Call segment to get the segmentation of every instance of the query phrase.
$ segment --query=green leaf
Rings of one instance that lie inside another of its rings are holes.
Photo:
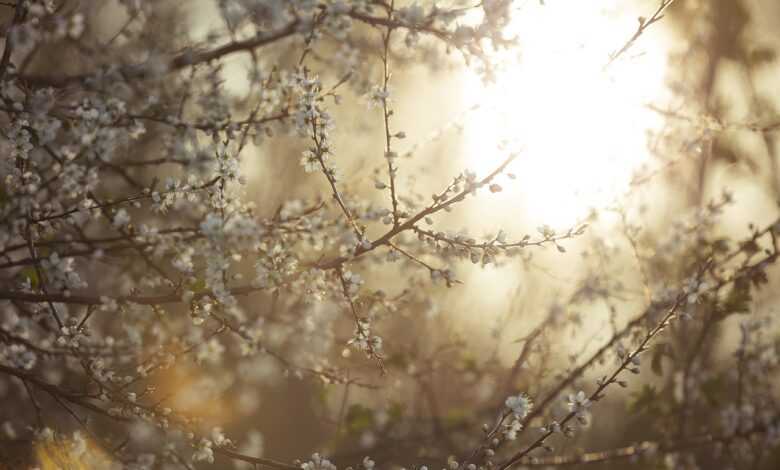
[[[741,314],[748,313],[750,309],[750,304],[752,300],[752,296],[750,290],[750,283],[743,281],[737,281],[731,290],[720,306],[723,316],[728,316],[732,314]]]
[[[207,289],[205,279],[196,279],[195,281],[190,284],[190,288],[193,292],[197,293],[201,293],[205,291]]]
[[[27,267],[22,270],[20,274],[25,278],[29,280],[31,287],[35,289],[39,286],[39,279],[36,271],[34,267]]]
[[[659,395],[654,386],[646,384],[640,390],[631,394],[631,398],[628,403],[628,411],[631,413],[641,413],[649,410],[655,407],[659,397]]]
[[[345,420],[348,428],[351,432],[357,433],[372,427],[374,422],[374,415],[371,409],[368,408],[359,404],[353,404],[348,409]]]
[[[468,353],[464,353],[461,358],[461,365],[464,371],[478,371],[478,365],[476,357]]]
[[[459,425],[467,422],[471,414],[469,410],[461,408],[453,408],[448,411],[444,417],[445,424],[449,427],[455,427]]]
[[[392,402],[388,410],[388,414],[391,421],[399,421],[403,416],[404,411],[405,407],[403,403],[399,402]]]

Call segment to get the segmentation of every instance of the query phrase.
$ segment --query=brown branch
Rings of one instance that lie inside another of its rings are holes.
[[[0,58],[0,82],[2,81],[7,70],[11,62],[11,57],[14,45],[10,31],[6,31],[5,38],[5,43],[2,58]],[[11,28],[23,22],[26,16],[26,6],[19,0],[15,6],[14,15],[11,26]]]
[[[234,41],[213,49],[198,52],[194,52],[190,50],[180,53],[167,62],[169,70],[177,71],[186,67],[213,61],[238,52],[248,52],[258,48],[266,46],[293,35],[298,31],[300,24],[298,20],[293,20],[282,28],[269,33],[260,33],[252,38],[241,41]],[[90,76],[89,74],[55,77],[45,76],[21,76],[21,80],[32,85],[62,87],[75,83],[81,82]],[[137,65],[129,65],[121,69],[121,73],[130,77],[137,76],[142,68]]]
[[[634,33],[619,50],[611,55],[609,61],[604,67],[606,69],[631,48],[643,33],[653,24],[661,20],[664,16],[664,11],[676,0],[661,0],[658,7],[648,20],[642,16],[638,20],[638,27]]]
[[[766,433],[767,427],[759,425],[749,430],[738,432],[733,435],[725,435],[703,434],[692,438],[665,443],[646,441],[632,445],[601,451],[596,451],[570,455],[537,458],[523,462],[523,466],[532,467],[569,466],[600,463],[637,457],[644,455],[650,455],[665,454],[692,450],[697,448],[720,444],[727,444],[737,439],[745,439],[757,434]]]
[[[404,231],[411,229],[414,225],[424,218],[447,208],[458,202],[464,200],[466,196],[475,190],[488,184],[499,174],[503,172],[508,165],[516,158],[516,155],[511,155],[502,163],[495,170],[478,182],[471,188],[466,188],[456,195],[442,202],[435,202],[415,215],[411,217],[401,224],[388,230],[386,233],[375,240],[367,247],[359,246],[352,257],[341,256],[316,263],[313,267],[326,270],[337,268],[350,259],[355,258],[373,250],[380,246],[388,244],[392,238]]]

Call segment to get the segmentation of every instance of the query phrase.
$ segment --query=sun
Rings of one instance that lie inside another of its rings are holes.
[[[661,126],[661,119],[646,106],[663,95],[667,55],[660,39],[662,27],[651,31],[621,59],[605,67],[612,52],[620,48],[636,27],[636,10],[628,9],[625,1],[593,1],[527,2],[516,11],[508,32],[517,37],[519,48],[501,57],[504,64],[494,83],[485,85],[473,70],[464,73],[462,91],[464,101],[481,105],[467,119],[464,128],[466,166],[484,175],[497,166],[511,150],[520,151],[520,156],[511,167],[517,178],[502,197],[509,198],[532,219],[558,226],[571,225],[594,208],[608,206],[627,188],[633,174],[642,163],[648,160],[647,133]],[[498,149],[501,141],[509,148]]]

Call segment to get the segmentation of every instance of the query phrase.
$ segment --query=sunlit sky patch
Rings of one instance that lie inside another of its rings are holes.
[[[638,9],[636,4],[614,0],[598,2],[601,8],[594,8],[594,2],[557,0],[546,2],[521,2],[508,31],[519,39],[519,48],[507,54],[504,69],[500,71],[494,84],[486,86],[474,70],[468,70],[462,77],[463,102],[483,104],[471,115],[465,126],[465,165],[482,174],[489,172],[505,158],[508,150],[499,150],[496,143],[507,140],[511,149],[519,149],[522,156],[511,166],[518,179],[500,196],[514,202],[524,216],[560,227],[573,224],[593,207],[605,207],[627,188],[633,172],[648,158],[646,143],[647,132],[660,126],[662,119],[644,106],[663,95],[667,54],[662,42],[663,28],[653,26],[621,60],[605,68],[611,54],[622,46],[635,29]]]

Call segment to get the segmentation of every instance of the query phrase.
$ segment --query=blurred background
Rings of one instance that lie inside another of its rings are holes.
[[[437,231],[480,238],[504,232],[511,241],[549,229],[561,232],[588,223],[586,234],[555,247],[533,248],[486,266],[452,258],[450,266],[462,283],[451,288],[431,282],[429,273],[408,263],[373,263],[357,267],[370,291],[381,289],[392,302],[377,301],[377,328],[384,340],[390,372],[382,376],[360,354],[345,347],[352,329],[348,323],[332,332],[322,327],[341,315],[338,305],[328,301],[304,305],[298,298],[260,294],[245,301],[244,307],[264,318],[263,337],[297,363],[316,367],[323,361],[350,366],[350,374],[379,388],[327,383],[289,373],[267,356],[237,359],[229,368],[180,367],[159,379],[160,394],[176,391],[176,407],[205,415],[207,422],[222,426],[248,452],[290,462],[321,450],[340,464],[352,464],[366,456],[400,465],[441,462],[470,448],[505,397],[519,390],[540,398],[561,375],[609,341],[612,334],[648,306],[656,292],[681,277],[677,263],[695,249],[694,231],[709,239],[750,237],[750,224],[762,228],[779,217],[778,134],[780,130],[780,3],[775,0],[678,0],[615,62],[609,59],[635,32],[638,20],[657,9],[658,0],[517,0],[507,33],[517,38],[517,46],[491,53],[499,65],[487,81],[479,66],[429,40],[407,47],[400,32],[391,50],[393,130],[407,134],[398,144],[398,186],[409,207],[418,206],[465,169],[487,176],[512,151],[520,155],[498,181],[502,191],[469,199],[431,221]],[[379,32],[360,24],[347,47],[340,38],[323,38],[306,62],[328,87],[350,70],[340,105],[329,108],[334,116],[334,158],[350,198],[367,209],[386,203],[386,194],[373,188],[386,172],[382,110],[370,106],[365,93],[382,79],[381,59],[375,54]],[[576,439],[557,443],[556,452],[613,448],[639,440],[664,438],[679,381],[680,357],[663,359],[599,404],[591,426]],[[305,173],[299,161],[305,142],[271,125],[267,136],[249,144],[242,154],[248,200],[256,202],[256,213],[268,218],[294,198],[313,205],[329,188],[320,173]],[[186,2],[160,1],[150,16],[128,27],[172,50],[189,41],[203,43],[228,35],[219,1],[194,0]],[[300,43],[264,49],[260,56],[230,55],[219,71],[223,94],[236,116],[249,113],[259,90],[251,81],[254,62],[264,72],[295,67]],[[110,1],[78,6],[87,13],[85,40],[105,41],[128,21],[128,10]],[[708,377],[716,377],[739,341],[738,317],[722,322],[697,370]],[[39,53],[28,68],[36,74],[83,71],[89,58],[65,41]],[[753,292],[748,311],[764,315],[776,313],[777,289],[769,288]],[[306,332],[307,351],[296,349],[290,320],[302,310],[315,319]],[[513,370],[526,338],[544,325],[544,339],[531,362]],[[673,326],[662,342],[682,354],[696,327]],[[152,155],[167,145],[151,125],[138,151]],[[587,372],[582,383],[591,384],[614,365],[611,357]],[[155,434],[143,423],[132,430],[139,443]],[[776,468],[776,453],[764,460],[764,468]],[[378,223],[367,232],[373,238],[386,230]],[[705,406],[694,422],[707,424]],[[618,460],[598,468],[626,468]],[[776,268],[770,268],[770,287],[777,281]],[[0,416],[8,420],[15,411],[2,408]],[[161,78],[159,89],[176,88]],[[234,387],[237,370],[245,384]]]

